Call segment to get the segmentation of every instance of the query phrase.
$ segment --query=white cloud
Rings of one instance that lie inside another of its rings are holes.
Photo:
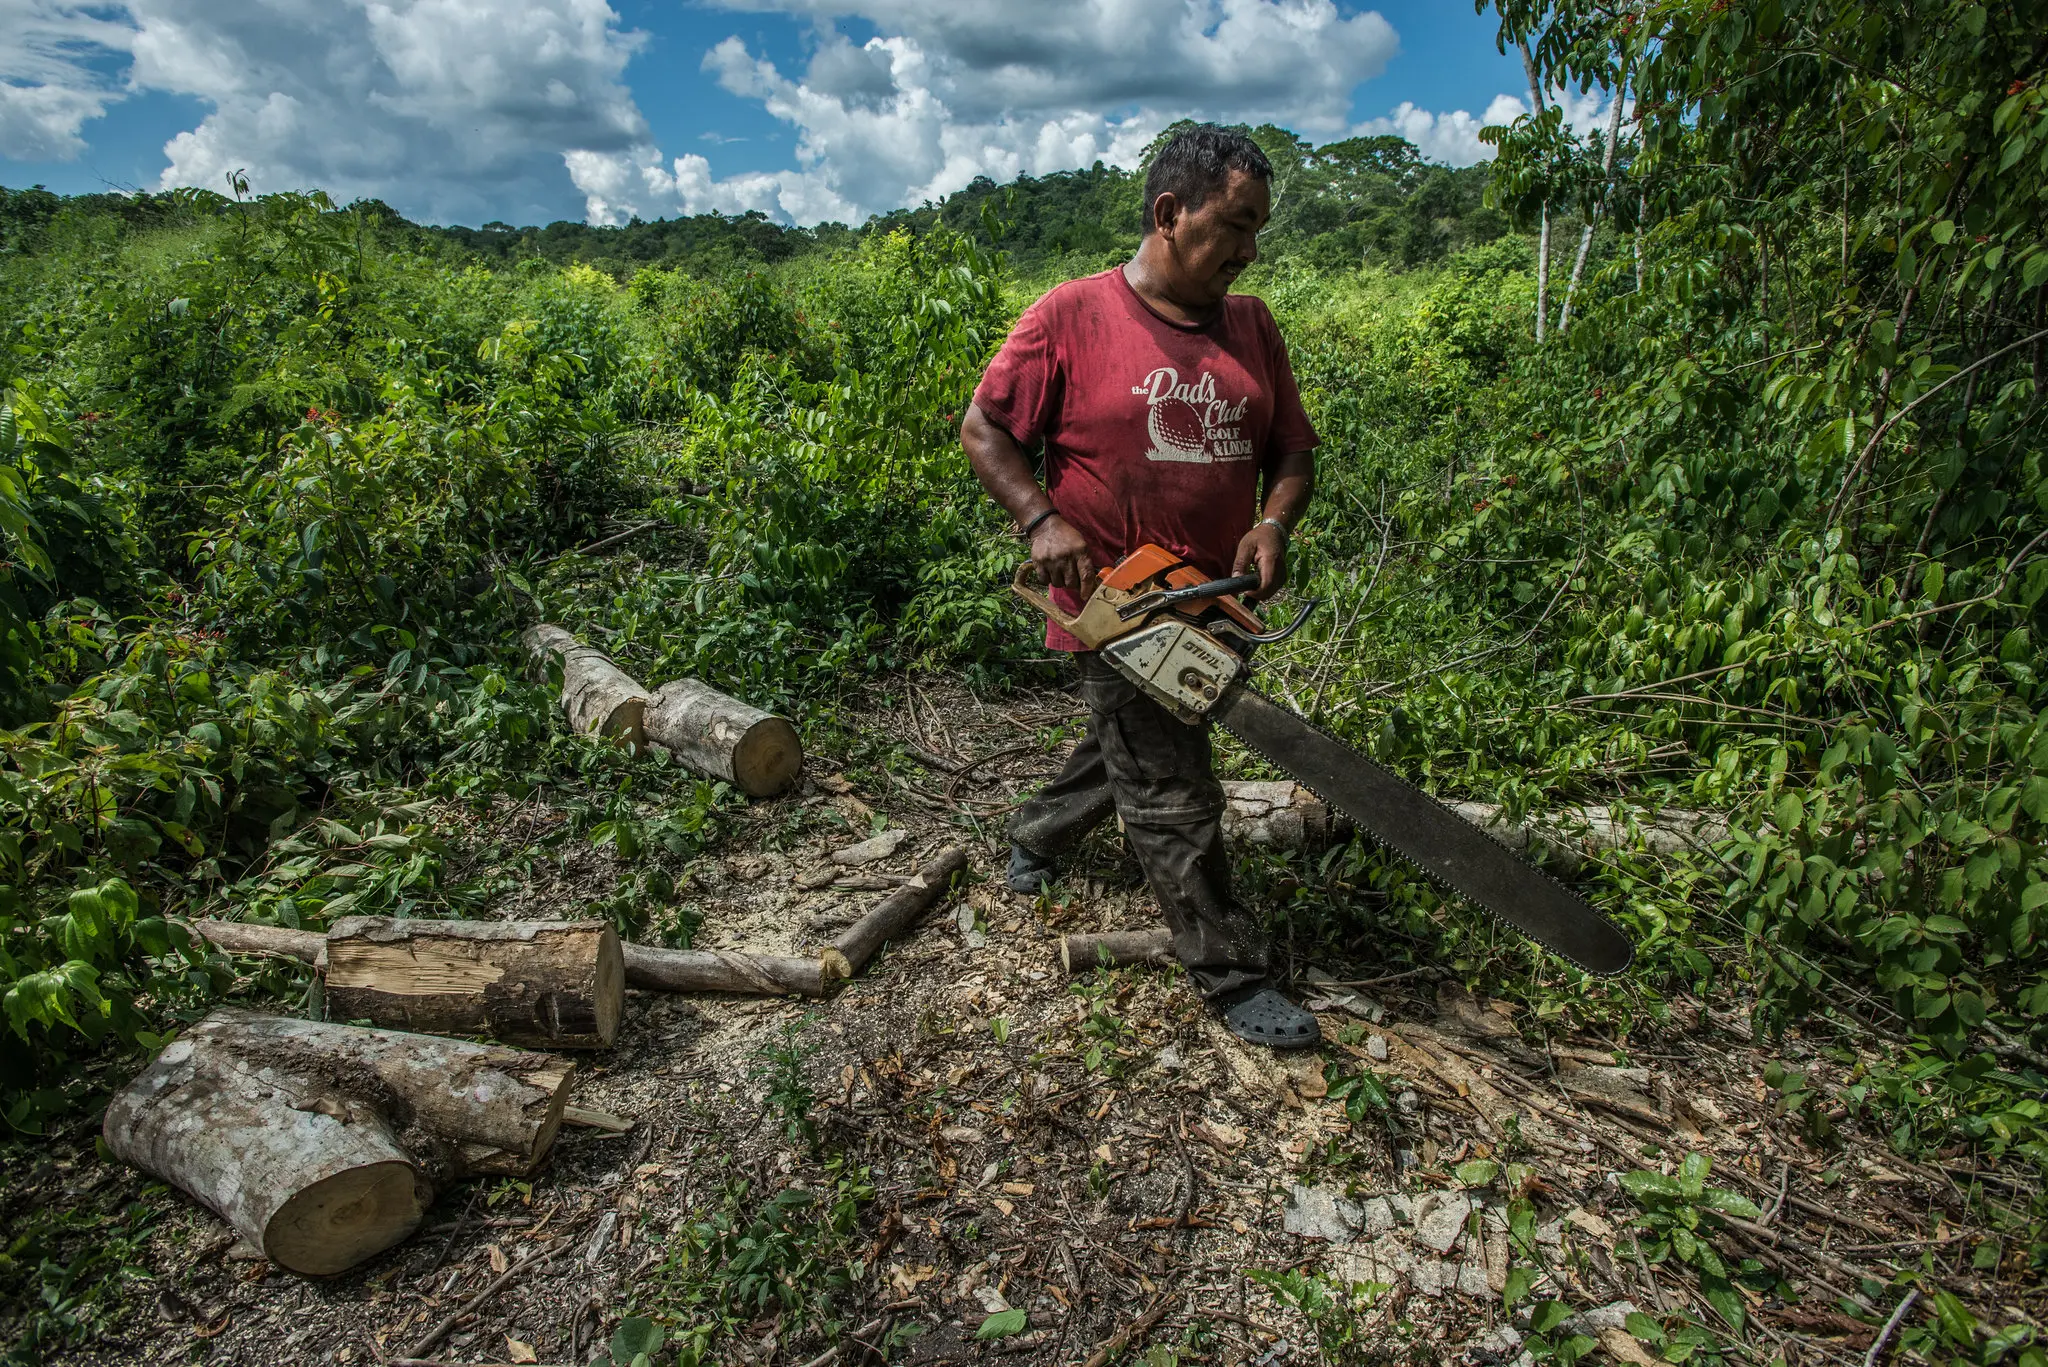
[[[1105,162],[1130,165],[1159,129],[1183,116],[1284,124],[1311,136],[1342,134],[1354,87],[1380,72],[1398,44],[1393,30],[1376,12],[1344,16],[1330,0],[1049,0],[1027,5],[962,4],[955,0],[745,0],[733,6],[805,16],[816,24],[813,52],[804,73],[793,77],[731,37],[707,52],[703,66],[729,92],[755,101],[798,132],[796,169],[715,179],[703,157],[682,156],[665,169],[653,147],[569,159],[572,178],[586,193],[591,221],[618,221],[626,215],[758,208],[783,221],[860,220],[868,213],[940,197],[983,175],[1002,180]],[[874,25],[880,35],[857,47],[831,25],[848,17]]]
[[[101,116],[107,105],[123,97],[120,85],[97,67],[119,59],[133,37],[133,28],[107,13],[110,6],[66,0],[0,0],[0,117],[0,154],[19,160],[72,160],[85,150],[82,125]]]
[[[212,107],[200,124],[169,139],[160,186],[196,185],[224,191],[228,171],[244,170],[254,191],[323,188],[339,199],[380,196],[409,213],[435,219],[558,216],[571,204],[561,162],[564,149],[619,152],[648,141],[647,125],[621,78],[638,43],[605,0],[127,0],[127,4],[73,4],[65,0],[0,0],[0,28],[26,29],[29,41],[0,48],[0,143],[14,157],[74,155],[83,147],[78,128],[125,92],[152,90],[191,96]],[[129,62],[122,82],[101,70],[118,58]]]
[[[1354,131],[1361,135],[1398,135],[1415,145],[1425,158],[1460,167],[1493,158],[1496,149],[1480,141],[1477,135],[1484,126],[1506,124],[1527,111],[1526,103],[1514,96],[1500,93],[1488,104],[1484,113],[1476,117],[1464,109],[1435,114],[1404,100],[1387,116],[1364,121]]]
[[[1494,158],[1495,148],[1478,140],[1481,128],[1507,124],[1530,111],[1525,99],[1505,92],[1494,96],[1482,114],[1476,117],[1464,110],[1434,113],[1404,100],[1386,116],[1367,120],[1352,130],[1359,135],[1399,135],[1414,144],[1424,157],[1459,167]],[[1547,92],[1547,98],[1563,110],[1566,124],[1583,137],[1597,129],[1604,133],[1612,106],[1601,91],[1575,92],[1558,87]],[[1632,107],[1632,101],[1624,101],[1624,116]]]

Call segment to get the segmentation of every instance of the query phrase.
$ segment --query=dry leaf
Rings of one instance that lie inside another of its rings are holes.
[[[508,1359],[511,1363],[528,1364],[537,1363],[537,1356],[534,1349],[526,1343],[508,1336],[506,1342],[506,1351]]]
[[[1095,1156],[1105,1163],[1114,1162],[1114,1155],[1109,1145],[1105,1143],[1099,1146],[1095,1151]]]
[[[1006,1216],[1013,1216],[1015,1208],[1013,1202],[1000,1198],[994,1198],[993,1205]]]
[[[1018,1182],[1008,1182],[1003,1185],[1003,1190],[1006,1194],[1020,1197],[1034,1195],[1035,1187],[1032,1183]]]
[[[1657,1359],[1651,1356],[1634,1337],[1618,1326],[1601,1330],[1599,1337],[1601,1347],[1616,1361],[1638,1367],[1657,1367]]]
[[[490,1264],[493,1272],[502,1275],[509,1267],[509,1262],[501,1247],[493,1242],[487,1249]]]

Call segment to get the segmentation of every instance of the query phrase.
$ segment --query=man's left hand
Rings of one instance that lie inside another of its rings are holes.
[[[1240,541],[1233,560],[1232,576],[1244,574],[1255,566],[1260,577],[1259,589],[1242,596],[1247,603],[1262,602],[1280,591],[1287,583],[1287,534],[1271,523],[1262,522],[1251,529]]]

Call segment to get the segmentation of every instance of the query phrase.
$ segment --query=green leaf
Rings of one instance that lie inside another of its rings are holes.
[[[1511,1312],[1531,1291],[1538,1275],[1535,1268],[1517,1263],[1508,1270],[1503,1291],[1503,1309]]]
[[[1532,1309],[1530,1324],[1532,1332],[1539,1334],[1547,1334],[1571,1317],[1572,1312],[1566,1304],[1558,1300],[1548,1300],[1537,1303]]]
[[[1027,1312],[1020,1308],[1012,1308],[991,1314],[982,1322],[975,1334],[976,1340],[988,1340],[1010,1337],[1021,1333],[1026,1329],[1028,1322]]]
[[[1702,1278],[1702,1292],[1708,1302],[1722,1318],[1738,1331],[1745,1326],[1745,1309],[1741,1298],[1726,1280],[1716,1278]]]
[[[1726,1189],[1711,1188],[1704,1191],[1699,1199],[1699,1205],[1746,1220],[1757,1220],[1761,1218],[1761,1210],[1744,1196]]]
[[[1681,1164],[1677,1179],[1682,1194],[1689,1199],[1698,1199],[1703,1189],[1704,1180],[1711,1168],[1711,1159],[1707,1154],[1695,1152],[1688,1154]]]
[[[1640,1312],[1631,1311],[1625,1318],[1624,1327],[1629,1334],[1637,1339],[1654,1347],[1664,1344],[1667,1337],[1661,1325],[1647,1315]]]
[[[1500,1173],[1500,1164],[1492,1160],[1480,1159],[1459,1164],[1454,1170],[1454,1175],[1459,1182],[1468,1187],[1484,1186],[1493,1181]]]
[[[661,1348],[665,1340],[665,1330],[645,1316],[634,1316],[623,1320],[609,1340],[609,1349],[614,1362],[623,1359],[630,1361],[636,1357],[650,1356]]]
[[[1623,1174],[1618,1179],[1619,1183],[1630,1195],[1638,1198],[1651,1197],[1680,1197],[1685,1194],[1679,1183],[1663,1174],[1651,1171],[1640,1170]]]

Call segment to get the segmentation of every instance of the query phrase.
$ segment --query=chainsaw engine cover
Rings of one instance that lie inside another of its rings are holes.
[[[1134,631],[1100,647],[1103,659],[1187,724],[1200,724],[1227,688],[1245,672],[1239,657],[1208,634],[1184,622],[1170,618]]]

